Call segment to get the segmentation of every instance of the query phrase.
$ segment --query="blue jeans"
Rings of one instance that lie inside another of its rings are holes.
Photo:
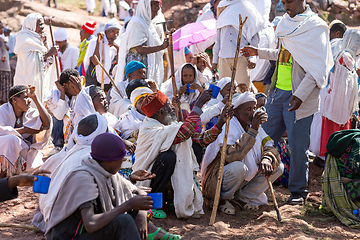
[[[63,129],[64,123],[63,125],[63,120],[59,120],[57,119],[53,116],[52,118],[53,122],[53,127],[51,135],[53,140],[52,143],[53,143],[55,147],[60,147],[61,149],[64,145],[64,136]]]
[[[288,188],[291,193],[298,193],[304,197],[306,197],[308,192],[307,188],[308,184],[308,156],[306,152],[308,149],[310,142],[310,129],[313,117],[313,115],[299,120],[295,120],[295,111],[288,112],[290,100],[292,96],[292,91],[286,91],[276,88],[274,88],[271,92],[265,106],[269,116],[267,121],[262,126],[265,131],[274,141],[275,147],[286,130],[287,130],[289,145],[291,151],[290,160],[290,167]]]

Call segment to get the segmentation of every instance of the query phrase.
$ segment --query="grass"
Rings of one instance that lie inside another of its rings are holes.
[[[79,9],[86,10],[86,0],[75,0],[77,1],[71,0],[57,0],[57,2],[58,6],[65,7],[65,8],[74,9],[78,8]],[[97,16],[101,16],[101,3],[102,5],[101,0],[95,0],[96,6],[94,11],[94,15]]]

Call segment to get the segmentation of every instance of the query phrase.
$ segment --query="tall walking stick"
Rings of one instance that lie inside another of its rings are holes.
[[[177,89],[175,77],[174,63],[173,52],[173,35],[172,37],[173,32],[171,30],[169,33],[169,46],[168,48],[170,63],[171,74],[173,91],[173,96],[176,97],[177,95]],[[177,108],[175,108],[175,113],[177,117],[178,119],[180,113],[180,120],[183,121],[184,121],[184,119],[182,111],[180,106]]]
[[[227,142],[229,130],[229,126],[230,118],[229,116],[226,120],[226,126],[223,143],[221,151],[221,157],[217,183],[215,196],[213,204],[212,212],[209,224],[210,225],[212,226],[214,224],[218,207],[220,196],[222,182],[223,174],[223,170],[225,163],[226,152],[227,146]],[[236,52],[234,60],[234,63],[232,71],[231,82],[231,87],[228,104],[227,102],[227,104],[229,108],[232,104],[232,100],[234,89],[234,83],[236,71],[237,62],[240,49],[240,45],[242,32],[242,28],[245,23],[247,19],[247,16],[244,21],[243,23],[242,18],[240,14],[239,15],[239,31],[238,35]]]
[[[105,42],[104,40],[105,36],[103,36],[102,39],[102,54],[101,58],[102,66],[104,66],[104,48]],[[104,91],[104,67],[102,71],[101,87]]]
[[[53,35],[52,26],[51,19],[54,17],[49,17],[49,26],[51,39],[52,41],[52,45],[55,46],[55,43]],[[55,62],[56,68],[57,78],[58,80],[60,75],[59,71],[58,58],[59,57],[55,56]]]
[[[266,177],[267,181],[267,182],[269,186],[271,193],[275,208],[277,215],[278,221],[280,222],[282,221],[280,213],[277,202],[274,192],[274,190],[271,182],[268,177],[267,179]]]
[[[111,77],[104,67],[100,62],[96,55],[94,55],[94,58],[98,64],[102,69],[103,71],[107,76],[110,80],[114,87],[122,98],[124,98],[121,93],[119,89],[117,87],[114,80]]]

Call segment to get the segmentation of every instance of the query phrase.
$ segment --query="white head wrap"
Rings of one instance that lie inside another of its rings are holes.
[[[67,40],[68,38],[66,30],[63,28],[58,28],[54,33],[54,35],[55,41],[59,41],[59,42]]]
[[[75,134],[74,138],[76,143],[82,145],[90,145],[95,137],[102,133],[106,132],[106,131],[108,127],[108,122],[106,118],[99,113],[97,112],[93,114],[91,114],[81,119],[94,115],[97,117],[98,125],[95,131],[91,133],[91,134],[87,136],[79,135],[78,132],[78,124],[75,128]],[[80,124],[81,120],[79,123]]]
[[[135,106],[136,102],[140,97],[145,96],[154,92],[149,88],[147,87],[139,87],[137,88],[133,91],[132,92],[130,96],[130,100],[133,105]]]
[[[356,58],[360,53],[360,31],[356,29],[348,29],[344,34],[342,41],[341,51],[349,51],[353,56],[351,57]]]
[[[114,28],[120,30],[120,26],[116,18],[112,18],[112,19],[108,21],[105,25],[104,30],[105,31],[109,29],[113,29]]]
[[[29,13],[24,20],[23,24],[22,25],[22,29],[27,29],[33,31],[37,30],[36,29],[36,25],[39,18],[40,20],[42,17],[43,16],[39,13]]]
[[[234,107],[234,109],[241,105],[242,104],[249,102],[254,102],[256,103],[257,101],[255,97],[255,94],[248,91],[243,93],[242,93],[237,96],[233,99],[232,103]]]
[[[219,81],[217,82],[217,86],[221,88],[222,89],[229,83],[231,82],[231,78],[229,77],[225,77],[223,78]],[[234,80],[234,86],[236,86],[236,82]]]

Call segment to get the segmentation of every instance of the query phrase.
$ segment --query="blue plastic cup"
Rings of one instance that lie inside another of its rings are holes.
[[[190,93],[194,93],[196,91],[191,89],[190,88],[191,84],[187,84],[187,88],[186,92]]]
[[[217,98],[218,95],[221,89],[221,88],[213,84],[210,84],[209,87],[209,89],[212,89],[212,98]]]
[[[149,193],[148,196],[152,197],[153,203],[153,209],[162,209],[163,205],[163,200],[162,193]]]
[[[51,179],[51,178],[48,177],[35,175],[37,177],[37,181],[34,181],[33,184],[33,192],[44,194],[47,194],[48,192],[49,187]]]

